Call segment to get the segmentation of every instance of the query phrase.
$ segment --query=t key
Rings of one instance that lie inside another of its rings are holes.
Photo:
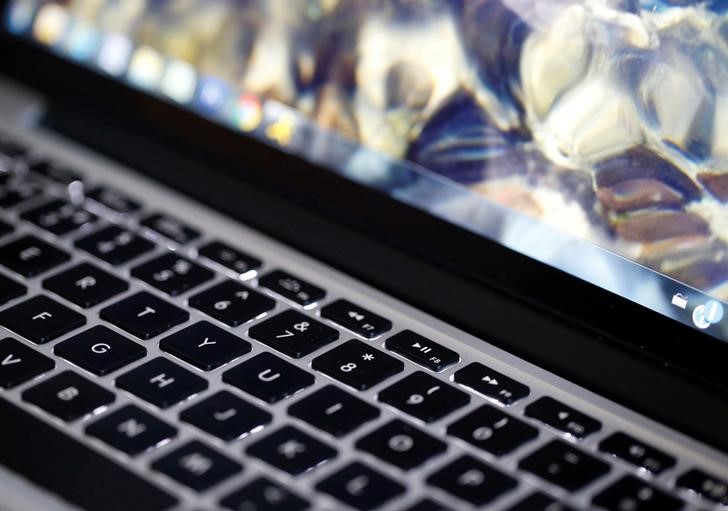
[[[295,310],[288,310],[250,328],[249,336],[293,358],[300,358],[339,338],[338,331]]]
[[[101,318],[110,322],[141,339],[149,339],[189,319],[189,313],[147,292],[142,291],[109,306],[100,311]]]

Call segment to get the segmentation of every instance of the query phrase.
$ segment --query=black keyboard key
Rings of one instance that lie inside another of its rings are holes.
[[[113,402],[115,398],[113,393],[101,387],[72,371],[63,371],[22,392],[22,396],[24,400],[32,403],[64,421],[72,421],[89,414]]]
[[[238,463],[221,454],[199,441],[192,441],[153,462],[151,467],[184,485],[200,492],[204,491],[218,484],[232,476],[242,471],[242,466]]]
[[[573,508],[567,506],[557,501],[551,497],[541,492],[535,492],[506,510],[509,511],[574,511]]]
[[[427,483],[461,499],[475,506],[481,506],[493,501],[516,487],[518,483],[515,479],[494,469],[473,457],[464,455],[434,473],[427,478]]]
[[[169,239],[180,245],[185,244],[199,237],[200,235],[199,231],[185,224],[177,219],[167,215],[157,213],[149,216],[142,220],[140,224],[148,229]]]
[[[260,267],[262,263],[260,260],[250,255],[219,241],[214,241],[198,248],[198,254],[217,264],[242,276]]]
[[[189,298],[189,305],[230,326],[234,327],[256,318],[276,307],[274,300],[234,281],[230,280],[218,284]]]
[[[601,423],[598,421],[550,397],[542,397],[526,407],[524,413],[528,416],[536,419],[562,432],[570,435],[577,439],[582,439],[601,429]]]
[[[112,265],[118,265],[123,264],[155,248],[154,243],[150,241],[140,237],[133,233],[116,226],[110,226],[104,228],[76,241],[75,245],[79,248],[104,261]]]
[[[597,495],[593,500],[593,504],[609,511],[677,511],[683,509],[684,503],[679,500],[633,476],[625,476]]]
[[[54,353],[88,371],[100,376],[108,374],[145,356],[147,350],[137,343],[126,338],[104,326],[97,325],[58,344],[54,348]]]
[[[404,370],[404,363],[358,340],[351,340],[313,359],[312,364],[313,369],[320,371],[345,384],[359,390],[365,390]]]
[[[231,441],[242,437],[272,422],[272,415],[227,391],[220,391],[180,413],[180,419],[194,425],[204,431],[225,441]]]
[[[55,364],[53,360],[39,353],[17,340],[10,338],[4,338],[0,343],[0,387],[7,389],[14,387],[50,370],[54,368]]]
[[[259,278],[259,284],[264,287],[297,304],[303,306],[309,306],[323,299],[326,294],[324,290],[297,277],[281,270],[275,270]]]
[[[41,187],[34,181],[10,179],[0,187],[0,208],[11,208],[23,202],[39,195],[42,191]]]
[[[409,375],[398,382],[379,392],[378,397],[379,401],[390,405],[427,423],[433,422],[468,404],[471,397],[466,393],[447,384],[423,372],[419,371]]]
[[[458,362],[460,357],[457,353],[439,344],[409,330],[405,330],[387,339],[385,343],[386,348],[397,353],[414,362],[423,366],[432,371],[438,372]]]
[[[86,433],[127,454],[133,456],[154,448],[171,438],[177,435],[177,429],[163,421],[134,405],[127,405],[114,411],[86,427]]]
[[[251,351],[250,343],[206,321],[201,321],[164,338],[160,343],[161,349],[202,370],[207,371],[217,368]]]
[[[221,500],[220,505],[225,508],[235,511],[303,511],[309,509],[309,503],[284,487],[264,477],[259,477]]]
[[[21,215],[22,218],[35,224],[53,234],[60,236],[76,230],[87,224],[96,220],[95,215],[70,203],[60,200],[53,200],[47,203],[29,210]]]
[[[131,269],[131,275],[141,280],[171,296],[177,296],[213,278],[214,272],[173,253],[169,252]]]
[[[528,442],[538,437],[538,430],[532,426],[520,420],[510,416],[490,405],[484,405],[448,426],[447,430],[448,434],[459,438],[478,448],[482,449],[496,456],[501,456],[511,452]]]
[[[247,454],[260,459],[284,472],[294,475],[298,475],[313,469],[325,462],[336,457],[338,453],[335,449],[292,426],[284,426],[266,437],[249,446],[246,450]]]
[[[359,449],[365,451],[386,462],[405,470],[410,470],[423,464],[434,457],[439,455],[447,450],[447,444],[400,420],[395,419],[357,441],[355,445]]]
[[[0,463],[10,470],[17,473],[63,499],[83,509],[102,509],[106,511],[161,511],[170,509],[177,503],[176,499],[147,480],[136,475],[89,447],[81,443],[26,411],[0,398],[0,411],[3,433],[8,438],[33,439],[32,449],[26,441],[10,441],[0,442]]]
[[[430,499],[423,499],[418,502],[412,506],[405,509],[405,511],[453,511],[452,509],[441,504],[440,503]]]
[[[508,406],[528,396],[530,392],[528,387],[482,364],[476,362],[470,364],[454,373],[454,381],[490,398],[495,400],[504,405]]]
[[[321,316],[359,335],[368,339],[373,339],[392,329],[391,321],[373,313],[346,300],[340,299],[327,305],[321,309]]]
[[[292,395],[314,383],[315,379],[313,375],[269,353],[265,352],[259,354],[252,358],[223,373],[223,381],[236,387],[268,403],[274,403]]]
[[[11,225],[5,222],[0,220],[0,237],[4,236],[14,231],[14,227]]]
[[[645,469],[655,475],[662,473],[665,470],[674,466],[676,462],[675,458],[667,454],[624,433],[618,432],[600,442],[599,449],[637,467]]]
[[[288,413],[336,437],[341,437],[353,431],[366,423],[379,417],[380,413],[379,409],[353,396],[347,392],[333,385],[328,385],[323,388],[298,401],[289,407]]]
[[[287,310],[250,328],[247,335],[293,358],[301,358],[338,339],[339,335],[338,331],[295,310]]]
[[[67,186],[75,182],[81,182],[82,178],[80,174],[60,164],[46,160],[39,160],[30,165],[29,169],[34,172],[50,180],[62,185]]]
[[[356,510],[365,511],[376,509],[405,492],[405,487],[365,465],[358,462],[354,462],[321,481],[316,486],[317,490],[328,494]]]
[[[44,344],[70,331],[83,326],[86,322],[86,318],[80,314],[43,295],[39,295],[22,302],[0,312],[0,324],[37,344]]]
[[[728,507],[728,482],[705,472],[699,469],[692,469],[679,477],[676,482],[676,486],[694,492],[708,500]]]
[[[84,308],[92,307],[128,290],[129,286],[127,282],[93,265],[84,262],[44,280],[43,287]]]
[[[86,193],[86,197],[119,214],[124,214],[131,213],[140,209],[142,204],[117,191],[106,187],[96,187]]]
[[[558,440],[554,440],[537,450],[519,462],[519,468],[532,473],[548,482],[561,487],[568,491],[577,491],[597,479],[608,473],[610,469],[609,465],[565,442]]]
[[[4,304],[14,299],[23,295],[27,292],[27,288],[14,280],[0,274],[0,305]]]
[[[161,408],[168,408],[208,388],[208,381],[196,375],[174,363],[162,357],[158,357],[139,366],[120,376],[116,380],[117,387],[125,390]]]
[[[189,313],[147,292],[142,291],[104,308],[100,312],[101,318],[117,326],[141,339],[148,339],[160,334],[176,325],[189,320]]]
[[[36,276],[69,260],[69,254],[33,236],[28,235],[0,247],[0,264],[19,274],[29,278]]]

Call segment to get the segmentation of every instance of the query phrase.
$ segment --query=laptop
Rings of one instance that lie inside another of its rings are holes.
[[[12,0],[0,6],[0,510],[202,511],[207,510],[560,511],[728,510],[728,116],[728,20],[725,2],[452,0],[446,1],[269,0],[69,1]]]

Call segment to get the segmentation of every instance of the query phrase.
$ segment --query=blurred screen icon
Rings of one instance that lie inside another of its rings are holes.
[[[108,74],[117,76],[122,74],[126,69],[132,49],[131,43],[127,37],[117,33],[110,33],[105,36],[99,52],[98,61],[99,67]]]
[[[238,99],[236,107],[236,124],[242,131],[249,132],[255,130],[261,123],[263,119],[263,112],[261,102],[257,96],[250,94],[243,94]]]
[[[679,293],[675,293],[672,298],[671,303],[675,306],[681,309],[686,309],[686,308],[688,304],[688,299],[685,294]]]
[[[91,58],[97,49],[99,40],[98,32],[91,25],[81,22],[74,25],[69,32],[66,42],[66,49],[70,57],[79,61],[85,61]]]
[[[37,8],[37,2],[30,0],[18,0],[13,2],[7,12],[6,19],[6,25],[9,31],[16,34],[22,34],[28,31],[31,27],[33,21],[33,17]]]
[[[127,76],[131,83],[141,88],[148,89],[155,89],[160,83],[164,70],[165,64],[163,56],[159,52],[148,46],[140,46],[134,53],[129,64]]]
[[[161,83],[160,88],[163,93],[175,101],[181,103],[189,103],[194,97],[197,84],[197,75],[195,69],[189,64],[185,62],[177,60],[171,60],[168,64]]]
[[[230,88],[226,83],[214,77],[202,77],[198,86],[196,103],[198,108],[204,113],[210,115],[218,115],[223,111],[228,104],[232,95]]]
[[[61,41],[65,34],[69,23],[69,18],[65,8],[57,4],[47,4],[40,8],[37,14],[33,28],[33,36],[39,42],[49,46],[53,46]]]

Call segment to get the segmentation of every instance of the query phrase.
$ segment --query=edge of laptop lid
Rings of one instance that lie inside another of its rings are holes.
[[[50,99],[45,124],[79,139],[203,201],[470,332],[561,375],[727,450],[724,433],[728,420],[719,408],[709,409],[728,395],[728,374],[724,369],[728,349],[723,343],[587,283],[327,171],[72,64],[28,42],[1,33],[3,53],[2,71],[44,91]],[[674,403],[685,403],[704,412],[697,421]],[[154,161],[145,158],[149,147],[156,147]],[[336,236],[321,236],[319,232],[336,232]],[[206,187],[198,186],[203,171]],[[477,264],[485,257],[493,264]],[[180,142],[191,150],[182,152]]]

